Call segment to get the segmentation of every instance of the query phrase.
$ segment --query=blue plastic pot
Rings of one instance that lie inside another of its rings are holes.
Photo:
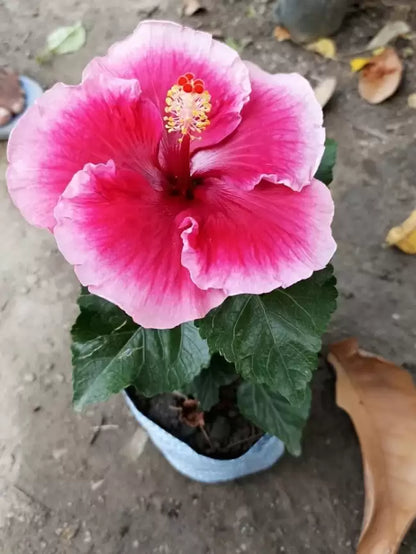
[[[41,86],[35,81],[25,76],[20,76],[19,79],[25,94],[25,107],[23,112],[13,117],[8,124],[0,127],[0,140],[7,140],[12,130],[20,119],[31,105],[33,105],[37,98],[39,98],[43,93]]]
[[[123,392],[126,402],[138,423],[146,430],[151,440],[171,465],[180,473],[196,481],[207,483],[216,483],[229,481],[262,471],[272,466],[282,455],[284,451],[284,444],[275,436],[265,435],[260,439],[243,455],[235,459],[221,460],[212,458],[199,454],[186,444],[166,431],[139,411],[126,392]]]

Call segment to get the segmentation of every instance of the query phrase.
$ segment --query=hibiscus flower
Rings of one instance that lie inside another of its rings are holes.
[[[298,74],[268,74],[253,64],[242,61],[234,50],[203,33],[169,22],[149,21],[141,23],[130,37],[112,46],[106,56],[94,59],[86,68],[80,86],[55,85],[25,114],[9,139],[8,187],[15,203],[29,223],[52,230],[63,255],[74,266],[77,277],[90,291],[118,305],[143,327],[168,328],[203,316],[230,295],[266,293],[278,287],[288,287],[326,265],[336,249],[330,227],[333,215],[333,202],[326,186],[313,178],[325,148],[321,110],[307,81]]]

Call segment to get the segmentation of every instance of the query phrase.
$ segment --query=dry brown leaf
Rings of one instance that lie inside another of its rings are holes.
[[[357,554],[394,554],[398,552],[401,541],[416,515],[416,388],[411,376],[408,372],[388,361],[360,350],[356,339],[350,339],[331,345],[328,360],[335,369],[337,376],[336,392],[338,405],[349,413],[359,438],[363,459],[365,487],[365,503],[363,527],[358,547]]]
[[[403,70],[403,65],[396,52],[393,48],[386,48],[379,54],[373,57],[365,66],[360,73],[358,88],[361,97],[371,104],[377,104],[382,102],[395,93],[401,81]]]
[[[335,77],[328,77],[316,86],[314,90],[315,96],[323,109],[333,95],[336,89],[337,81]]]
[[[392,228],[389,232],[386,238],[386,243],[390,246],[395,246],[407,254],[416,254],[416,210],[414,210],[406,220],[400,225]]]
[[[187,16],[191,16],[206,10],[206,9],[201,3],[199,0],[183,0],[183,14]]]
[[[335,59],[336,55],[336,47],[335,43],[332,39],[326,38],[321,38],[316,41],[311,43],[306,46],[306,49],[314,52],[326,58]]]
[[[366,65],[372,61],[373,57],[377,56],[382,53],[385,49],[384,47],[381,47],[374,50],[373,50],[372,54],[366,57],[360,57],[354,58],[350,60],[350,67],[352,72],[357,72],[362,70]]]
[[[289,32],[285,27],[281,26],[276,26],[274,30],[274,38],[279,42],[290,40],[291,36]]]
[[[411,31],[410,26],[404,21],[393,21],[386,24],[366,46],[366,50],[372,50],[381,47],[385,46],[391,41],[396,38],[400,36],[405,35]]]

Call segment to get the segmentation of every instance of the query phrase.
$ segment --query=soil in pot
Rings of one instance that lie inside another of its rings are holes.
[[[197,452],[203,455],[217,459],[232,459],[243,455],[264,433],[241,415],[237,405],[237,382],[219,388],[219,402],[212,407],[209,411],[203,412],[198,408],[198,402],[190,397],[177,393],[162,394],[151,398],[147,398],[141,395],[131,386],[127,391],[130,397],[141,412],[168,432],[187,444]]]

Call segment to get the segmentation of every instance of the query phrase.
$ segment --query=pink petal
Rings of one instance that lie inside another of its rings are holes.
[[[156,21],[146,21],[139,24],[134,33],[124,40],[113,45],[106,56],[94,59],[85,70],[84,75],[95,75],[107,71],[118,77],[139,79],[144,94],[153,100],[163,114],[167,92],[177,81],[180,76],[189,72],[194,74],[196,78],[202,79],[211,96],[212,109],[209,117],[211,124],[201,135],[201,140],[193,140],[193,149],[216,143],[236,128],[240,120],[240,111],[248,99],[251,88],[247,69],[235,50],[213,39],[210,34],[185,27],[172,22]]]
[[[214,288],[223,289],[230,295],[245,293],[260,294],[282,287],[287,287],[310,276],[313,272],[326,266],[337,248],[330,232],[334,207],[328,187],[314,179],[311,184],[296,192],[283,185],[277,185],[264,181],[250,191],[224,188],[214,183],[198,191],[198,203],[190,208],[182,223],[184,247],[182,258],[183,265],[189,269],[193,281],[201,288]]]
[[[80,86],[69,86],[59,83],[43,95],[23,117],[13,132],[8,145],[9,168],[7,175],[9,190],[14,202],[28,221],[36,226],[52,228],[55,223],[53,211],[58,199],[76,172],[89,162],[98,163],[114,159],[120,164],[142,171],[156,187],[161,178],[157,172],[157,146],[163,127],[160,115],[151,102],[140,97],[139,81],[101,77],[87,80]]]
[[[311,180],[317,169],[324,150],[325,133],[322,124],[323,118],[321,109],[308,82],[298,74],[269,74],[253,64],[248,64],[252,89],[250,100],[242,112],[242,121],[236,131],[222,143],[207,150],[197,152],[193,159],[193,171],[195,175],[211,174],[232,185],[251,190],[263,178],[275,183],[282,183],[298,191]]]
[[[143,177],[131,171],[117,169],[112,161],[104,165],[89,165],[76,174],[62,196],[55,210],[57,222],[54,232],[59,248],[69,262],[74,265],[78,278],[92,292],[118,305],[138,323],[145,327],[165,329],[173,327],[183,322],[202,317],[212,308],[220,304],[225,298],[224,292],[219,290],[200,290],[191,280],[188,270],[181,265],[180,258],[183,245],[175,218],[184,219],[179,215],[186,203],[181,197],[169,196],[152,189]]]

